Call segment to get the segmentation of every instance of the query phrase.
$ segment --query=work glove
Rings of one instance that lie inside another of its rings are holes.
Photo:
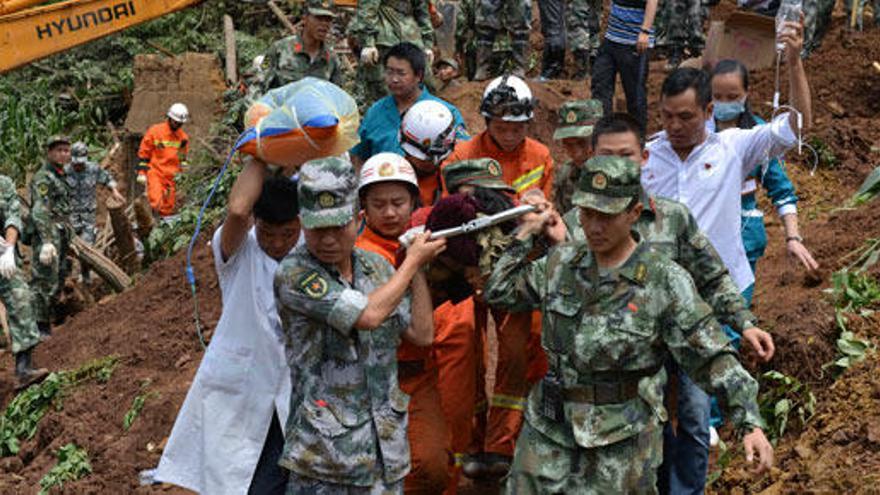
[[[6,246],[4,242],[4,250],[2,255],[0,255],[0,274],[3,278],[8,279],[14,275],[16,270],[15,255],[15,249],[10,246]]]
[[[147,182],[147,179],[145,174],[138,174],[136,180],[137,183],[145,186]]]
[[[424,51],[426,59],[426,66],[430,67],[433,65],[434,55],[433,51],[430,49],[425,49]]]
[[[53,244],[49,243],[44,243],[40,251],[39,258],[40,263],[44,265],[51,265],[57,256],[57,251]]]
[[[360,55],[360,62],[369,65],[374,65],[378,64],[379,60],[379,53],[377,48],[373,47],[366,47],[361,50]]]

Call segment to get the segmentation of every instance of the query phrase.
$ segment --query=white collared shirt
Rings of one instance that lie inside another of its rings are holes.
[[[787,112],[775,118],[772,122],[749,129],[730,129],[717,133],[707,133],[705,141],[695,147],[684,162],[671,147],[665,132],[661,132],[648,144],[649,158],[642,170],[642,185],[649,194],[676,200],[688,206],[702,231],[706,234],[725,264],[741,292],[755,281],[746,256],[741,237],[741,192],[743,183],[753,169],[773,156],[778,156],[796,144],[797,138],[789,124]]]

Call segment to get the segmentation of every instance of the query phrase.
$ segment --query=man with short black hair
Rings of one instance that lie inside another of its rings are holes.
[[[785,55],[789,69],[791,107],[795,110],[778,116],[769,123],[748,129],[730,129],[720,133],[707,132],[706,121],[712,117],[713,107],[709,75],[697,69],[681,68],[671,73],[661,87],[660,111],[664,130],[647,146],[649,154],[640,179],[647,193],[679,201],[688,207],[699,226],[720,256],[741,293],[747,291],[755,280],[741,238],[741,191],[743,182],[757,166],[772,157],[779,156],[797,143],[801,112],[809,118],[811,108],[809,87],[800,54],[803,43],[801,22],[787,22],[780,40],[785,46]],[[695,385],[685,373],[679,373],[679,396],[692,404],[683,415],[679,410],[679,426],[676,436],[667,439],[667,447],[678,453],[668,457],[670,493],[701,492],[704,488],[708,463],[710,398]]]
[[[468,137],[463,119],[458,109],[453,105],[431,94],[423,85],[425,73],[427,67],[424,53],[415,44],[404,42],[391,47],[385,55],[383,62],[385,69],[385,82],[390,94],[376,101],[365,114],[359,129],[360,143],[351,150],[355,164],[362,163],[375,154],[382,152],[392,152],[403,155],[398,134],[402,116],[417,102],[427,100],[438,101],[447,107],[453,114],[455,121],[455,133],[460,140]]]
[[[214,234],[211,246],[222,295],[223,312],[176,421],[155,476],[156,480],[175,484],[202,493],[247,493],[257,495],[284,495],[287,482],[287,472],[277,465],[284,443],[283,426],[287,421],[291,389],[289,368],[286,361],[282,330],[272,291],[273,278],[280,261],[293,249],[300,237],[296,182],[282,175],[273,175],[261,161],[249,160],[237,178],[229,197],[227,218]]]

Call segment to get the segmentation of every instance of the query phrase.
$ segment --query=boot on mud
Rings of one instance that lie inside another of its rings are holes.
[[[556,49],[551,50],[547,49],[545,51],[542,70],[537,82],[545,82],[551,80],[559,79],[564,66],[565,49],[560,50]]]
[[[462,474],[471,479],[478,479],[486,477],[488,472],[488,467],[483,459],[484,453],[478,453],[474,454],[466,455],[462,464]]]
[[[511,43],[512,53],[512,59],[514,63],[514,66],[511,73],[523,79],[528,69],[528,43],[527,39],[524,41],[517,39]]]
[[[51,338],[51,324],[48,322],[37,322],[37,326],[39,331],[41,341],[47,340]]]
[[[491,61],[493,53],[493,43],[490,41],[479,41],[476,43],[475,54],[475,68],[473,80],[478,81],[483,81],[488,79],[492,76],[491,71]]]
[[[18,382],[15,388],[17,390],[22,390],[33,384],[39,383],[47,377],[49,373],[46,369],[42,368],[34,369],[32,363],[32,355],[33,348],[32,348],[15,355],[15,371]]]
[[[592,64],[592,59],[588,50],[577,50],[572,53],[575,64],[575,70],[572,76],[572,80],[586,80],[590,75]]]
[[[672,71],[678,68],[682,61],[683,54],[683,50],[679,47],[673,47],[670,52],[670,54],[665,67],[666,71]]]

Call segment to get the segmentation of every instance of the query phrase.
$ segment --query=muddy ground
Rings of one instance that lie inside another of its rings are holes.
[[[838,334],[828,289],[831,273],[845,265],[841,258],[870,238],[880,237],[880,217],[876,213],[877,202],[852,210],[840,209],[880,158],[880,74],[870,64],[880,59],[880,30],[853,36],[840,29],[844,21],[839,13],[823,47],[806,63],[814,95],[815,127],[807,134],[829,145],[838,160],[833,166],[823,164],[811,175],[808,160],[790,153],[788,171],[797,186],[803,237],[824,270],[819,284],[807,279],[785,252],[780,222],[765,203],[770,241],[766,256],[759,264],[754,308],[764,328],[775,334],[778,352],[772,362],[753,371],[777,369],[810,385],[818,400],[816,415],[802,430],[793,425],[778,444],[776,469],[768,476],[756,478],[736,459],[711,489],[717,493],[876,493],[880,484],[880,385],[876,385],[880,364],[876,354],[835,381],[821,366],[835,358],[834,342]],[[138,488],[137,472],[155,465],[203,353],[193,326],[192,298],[183,275],[183,253],[155,265],[126,293],[104,297],[99,303],[68,320],[36,353],[37,363],[55,370],[74,369],[93,358],[116,354],[121,360],[107,384],[87,383],[68,394],[60,410],[51,410],[18,456],[0,459],[0,493],[34,493],[39,480],[55,463],[55,450],[71,441],[87,449],[95,472],[82,480],[65,485],[65,493],[183,492],[171,487]],[[533,87],[540,103],[533,127],[533,134],[550,145],[556,109],[564,99],[588,96],[588,83],[562,81]],[[220,314],[219,293],[207,247],[200,243],[195,258],[202,321],[209,334]],[[444,96],[459,106],[473,133],[484,127],[478,109],[482,85],[471,83],[449,90]],[[753,73],[752,103],[759,113],[768,116],[773,84],[773,70]],[[122,418],[146,382],[159,397],[150,399],[128,433],[122,429]],[[9,402],[14,384],[11,357],[5,352],[0,357],[0,405]],[[876,318],[851,318],[850,330],[878,342],[880,321]],[[656,102],[663,74],[655,63],[650,79],[649,101]],[[656,104],[651,104],[651,129],[658,129]],[[556,160],[562,161],[561,149],[551,144]],[[479,487],[478,492],[492,492],[494,487]]]

